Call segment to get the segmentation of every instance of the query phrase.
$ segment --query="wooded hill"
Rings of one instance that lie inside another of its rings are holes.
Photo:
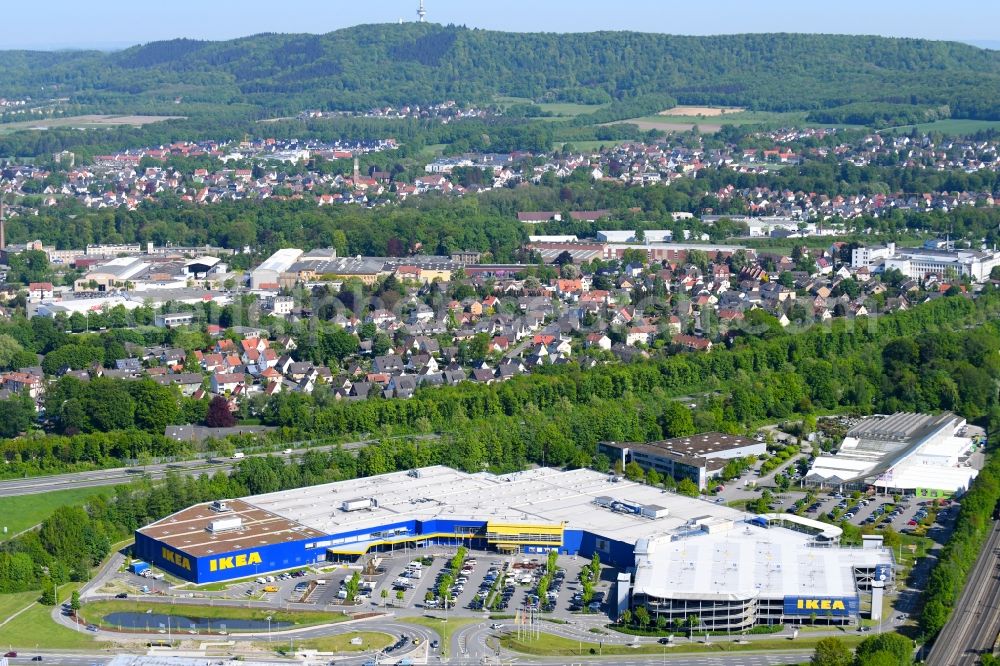
[[[1000,88],[1000,53],[952,42],[860,36],[765,34],[692,37],[622,32],[574,34],[527,34],[475,30],[462,27],[412,23],[358,26],[321,35],[260,35],[216,43],[182,39],[148,44],[109,54],[90,51],[56,53],[16,51],[0,52],[0,96],[69,96],[81,108],[129,111],[177,110],[173,100],[182,96],[185,105],[248,104],[248,113],[263,115],[294,112],[305,108],[362,109],[384,104],[491,101],[499,94],[543,100],[601,103],[650,95],[672,96],[681,104],[739,105],[761,110],[823,110],[850,104],[915,105],[951,117],[1000,119],[1000,103],[992,93]]]

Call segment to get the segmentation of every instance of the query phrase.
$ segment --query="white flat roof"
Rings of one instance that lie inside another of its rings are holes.
[[[693,519],[708,516],[740,521],[747,514],[729,507],[658,490],[650,486],[623,480],[612,484],[609,475],[586,469],[566,471],[544,468],[502,475],[483,473],[469,474],[441,466],[420,468],[418,477],[400,472],[243,498],[247,502],[330,535],[379,527],[409,520],[487,520],[533,523],[564,523],[566,528],[591,531],[611,539],[632,543],[651,534],[674,531]],[[605,496],[635,505],[656,505],[668,509],[668,516],[653,519],[612,511],[594,504],[594,498]],[[357,498],[375,498],[379,505],[369,510],[346,512],[340,510],[341,502]]]
[[[294,248],[284,248],[278,250],[265,260],[264,262],[254,269],[254,271],[269,271],[282,272],[286,270],[303,254],[303,250]]]
[[[892,562],[891,553],[885,548],[810,547],[808,535],[781,528],[764,528],[742,523],[725,532],[698,534],[681,539],[657,538],[637,547],[634,592],[665,599],[711,599],[730,600],[808,596],[852,597],[857,594],[854,567],[871,567]]]
[[[805,478],[816,481],[827,479],[839,482],[865,480],[871,483],[877,476],[879,486],[888,482],[891,487],[908,488],[912,486],[898,486],[893,480],[900,478],[903,469],[913,466],[915,460],[931,463],[937,458],[937,464],[919,465],[941,472],[942,485],[936,485],[931,477],[927,488],[956,490],[946,486],[953,484],[951,470],[956,469],[949,464],[970,448],[972,441],[970,437],[958,435],[965,426],[965,420],[951,413],[947,412],[935,416],[907,413],[869,417],[851,429],[836,454],[817,457]]]

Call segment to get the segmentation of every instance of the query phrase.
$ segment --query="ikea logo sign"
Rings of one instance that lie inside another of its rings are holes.
[[[797,609],[802,610],[837,610],[842,611],[846,610],[844,602],[838,599],[799,599],[797,602]]]
[[[209,571],[214,572],[260,564],[262,560],[258,552],[249,552],[251,553],[232,556],[215,558],[209,561]]]
[[[189,558],[169,549],[165,547],[162,547],[161,553],[163,560],[171,563],[180,568],[190,571],[192,570],[191,563]]]
[[[859,609],[858,598],[804,597],[784,597],[784,615],[809,615],[814,614],[823,615],[846,616],[856,614]]]

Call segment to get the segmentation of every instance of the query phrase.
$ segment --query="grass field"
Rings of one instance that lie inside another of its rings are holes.
[[[382,632],[360,631],[362,632],[351,632],[339,635],[308,639],[297,641],[295,645],[297,649],[309,649],[321,652],[340,653],[362,652],[373,650],[382,650],[394,642],[394,637]],[[351,639],[361,638],[363,642],[359,645],[352,644]],[[261,648],[267,644],[260,644]]]
[[[347,619],[346,614],[312,611],[287,611],[216,605],[196,605],[157,603],[135,600],[104,600],[85,604],[79,613],[87,622],[105,626],[104,618],[111,613],[122,612],[136,612],[143,613],[150,609],[155,613],[174,615],[194,619],[207,619],[218,620],[232,619],[265,620],[269,615],[274,622],[289,622],[298,627],[303,627],[340,622]]]
[[[583,656],[595,654],[608,655],[660,655],[682,653],[746,652],[750,651],[775,653],[784,650],[800,650],[813,648],[820,638],[808,638],[800,637],[794,640],[786,638],[772,638],[749,641],[745,644],[738,644],[723,637],[715,637],[710,645],[705,645],[699,642],[691,643],[685,638],[678,638],[676,646],[667,648],[659,644],[641,644],[636,647],[621,644],[613,645],[583,642],[555,635],[542,633],[538,639],[517,640],[516,635],[507,635],[501,640],[503,647],[522,653],[543,656]],[[862,640],[863,636],[846,634],[840,637],[843,642],[851,648]]]
[[[597,104],[593,105],[564,102],[548,102],[536,103],[533,99],[505,96],[495,97],[496,104],[506,107],[517,104],[534,104],[540,107],[544,111],[554,115],[547,119],[556,120],[574,117],[582,114],[591,113],[606,107],[608,104]]]
[[[807,112],[732,111],[721,115],[708,116],[674,114],[670,109],[655,115],[618,121],[608,124],[620,124],[625,123],[637,125],[641,130],[686,131],[697,125],[701,133],[716,133],[724,124],[740,126],[740,125],[759,124],[774,127],[788,126],[823,127],[831,126],[806,122]],[[836,125],[832,127],[848,128],[859,126]]]
[[[571,103],[541,103],[537,105],[544,111],[553,114],[558,117],[566,118],[594,112],[601,109],[606,108],[607,104],[592,105]]]
[[[421,157],[432,159],[441,156],[447,144],[431,144],[423,147],[420,153]]]
[[[970,134],[989,129],[1000,129],[1000,121],[957,119],[945,119],[927,123],[923,123],[915,125],[919,132],[937,131],[947,134]],[[888,133],[908,133],[913,129],[914,124],[886,129],[880,131]]]
[[[37,647],[59,649],[94,648],[93,634],[83,631],[75,631],[54,622],[51,617],[52,607],[35,603],[27,610],[0,627],[0,646],[28,649]],[[5,613],[3,620],[10,616],[5,610],[15,604],[13,597],[17,597],[16,604],[28,600],[22,607],[26,606],[39,597],[39,591],[14,595],[0,595]],[[59,603],[69,600],[73,590],[78,589],[79,583],[65,585],[59,589]]]
[[[99,494],[110,492],[110,488],[77,488],[79,489],[64,490],[35,494],[0,498],[0,516],[5,516],[0,522],[0,526],[7,527],[7,532],[0,535],[0,542],[7,540],[15,534],[37,525],[48,517],[59,507],[77,503]]]
[[[183,119],[183,116],[107,115],[82,115],[77,116],[43,119],[0,124],[0,133],[6,133],[29,129],[47,129],[61,127],[83,128],[88,129],[126,125],[139,127],[148,124],[176,119]]]
[[[4,622],[13,615],[39,599],[40,594],[36,591],[29,591],[20,593],[0,594],[0,622]]]
[[[442,617],[420,616],[416,617],[401,618],[402,622],[419,625],[436,631],[442,638],[440,648],[440,653],[442,657],[448,657],[448,637],[452,636],[458,630],[468,625],[482,621],[478,618],[466,617],[454,618],[456,617],[450,617],[446,620]]]

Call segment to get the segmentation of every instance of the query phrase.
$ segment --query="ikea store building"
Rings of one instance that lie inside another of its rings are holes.
[[[891,575],[892,553],[879,546],[849,549],[839,547],[840,528],[802,518],[783,516],[750,516],[731,508],[674,494],[587,469],[565,471],[543,468],[503,475],[465,473],[438,466],[192,506],[136,531],[135,555],[185,580],[200,583],[237,579],[329,562],[352,562],[368,553],[443,545],[459,545],[502,553],[544,553],[550,551],[589,558],[596,552],[603,563],[620,568],[617,609],[643,603],[654,616],[699,613],[706,623],[721,628],[747,628],[756,623],[813,615],[816,608],[833,609],[838,620],[851,621],[860,609],[860,594]]]

